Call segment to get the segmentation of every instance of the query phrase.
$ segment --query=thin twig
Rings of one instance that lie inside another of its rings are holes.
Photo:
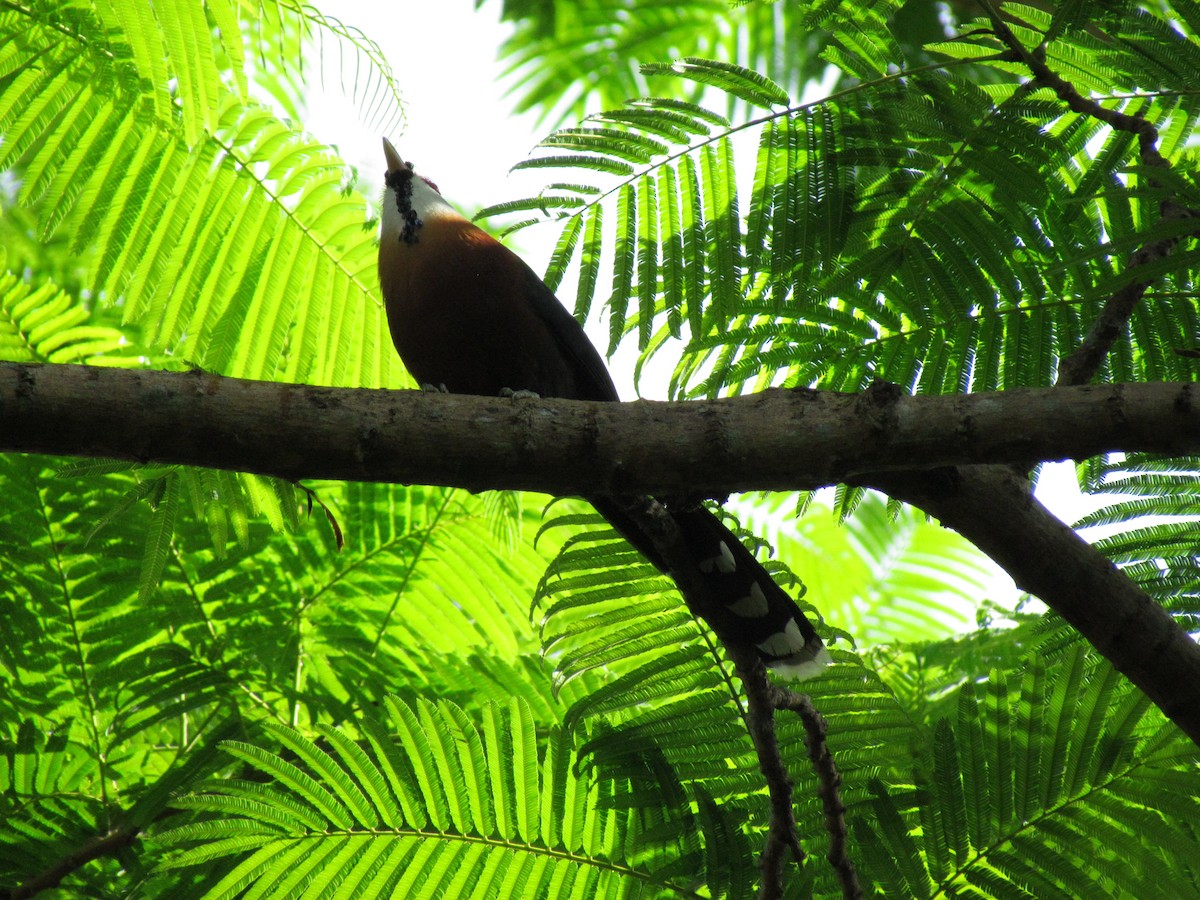
[[[1036,81],[1052,89],[1059,98],[1073,111],[1099,119],[1115,129],[1136,134],[1144,147],[1143,153],[1149,156],[1148,164],[1166,168],[1169,164],[1161,157],[1156,148],[1158,134],[1154,126],[1141,117],[1106,108],[1096,101],[1083,97],[1074,86],[1049,68],[1044,59],[1044,48],[1032,51],[1023,45],[1004,20],[992,0],[982,0],[992,24],[994,33],[1029,69]]]
[[[827,857],[841,885],[844,900],[858,900],[864,894],[854,865],[847,852],[848,830],[845,816],[846,808],[840,793],[841,778],[826,741],[827,727],[825,720],[813,705],[810,696],[776,686],[776,708],[791,710],[799,716],[805,728],[808,752],[819,781],[818,794],[822,802],[826,829],[830,836],[830,847]]]
[[[10,890],[4,896],[9,900],[22,900],[33,897],[42,891],[57,887],[65,878],[88,863],[103,857],[116,855],[135,841],[140,833],[140,828],[131,824],[125,824],[93,837],[76,850],[68,854],[49,868]]]
[[[1044,58],[1044,46],[1032,51],[1023,45],[1003,19],[992,0],[984,0],[983,5],[991,21],[996,37],[1028,67],[1036,82],[1048,87],[1073,111],[1104,122],[1114,129],[1130,133],[1138,137],[1140,160],[1149,168],[1170,169],[1170,164],[1158,150],[1158,132],[1154,125],[1142,117],[1107,108],[1097,101],[1082,96],[1075,87],[1048,67]],[[1125,330],[1136,306],[1149,288],[1153,280],[1141,280],[1128,283],[1114,292],[1078,347],[1060,361],[1057,384],[1061,386],[1087,384],[1103,365],[1113,344]],[[1131,272],[1169,256],[1183,236],[1171,236],[1145,245],[1131,255],[1126,269]],[[1200,212],[1187,208],[1168,196],[1160,201],[1160,214],[1164,221],[1176,219],[1200,219]],[[1163,185],[1150,177],[1151,185],[1163,190]]]
[[[766,841],[760,859],[760,877],[759,900],[774,900],[784,895],[784,868],[789,857],[799,864],[805,859],[794,814],[792,782],[781,754],[775,726],[775,713],[778,690],[769,680],[762,663],[752,651],[726,644],[726,648],[746,691],[748,707],[747,725],[759,762],[759,766],[769,790],[771,814]]]
[[[1078,347],[1060,360],[1056,385],[1061,386],[1083,385],[1089,383],[1102,366],[1114,343],[1125,331],[1137,305],[1152,284],[1152,280],[1139,280],[1125,284],[1110,296]],[[1181,239],[1178,235],[1149,243],[1135,251],[1128,260],[1127,271],[1131,272],[1169,256]]]

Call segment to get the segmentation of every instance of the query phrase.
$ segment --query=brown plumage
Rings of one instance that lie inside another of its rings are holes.
[[[496,396],[504,390],[531,391],[542,397],[616,402],[618,396],[605,364],[579,325],[536,274],[520,258],[453,209],[431,182],[419,177],[385,139],[384,147],[388,165],[379,258],[380,279],[393,341],[405,365],[418,382],[456,393]],[[724,640],[754,647],[765,663],[792,677],[806,677],[820,670],[830,660],[818,635],[789,595],[779,587],[736,537],[711,513],[699,505],[670,509],[708,592],[706,619]],[[665,568],[651,541],[610,498],[588,497],[604,516],[660,569]]]
[[[495,396],[500,387],[533,391],[544,397],[603,400],[616,399],[616,390],[598,357],[590,367],[556,337],[555,323],[542,305],[535,305],[529,298],[543,293],[545,304],[558,302],[532,270],[506,247],[465,219],[446,216],[425,217],[415,245],[396,240],[380,243],[380,274],[382,291],[389,300],[389,322],[393,341],[411,374],[422,384],[444,384],[449,392]],[[454,366],[444,365],[447,352],[454,355]]]

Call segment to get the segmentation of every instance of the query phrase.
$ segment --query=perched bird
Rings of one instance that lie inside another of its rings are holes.
[[[443,197],[434,183],[418,175],[385,138],[386,171],[379,259],[379,274],[391,335],[404,364],[419,383],[454,393],[497,396],[510,391],[528,391],[541,397],[617,402],[618,395],[606,366],[578,323],[531,268],[515,254],[457,212]],[[814,674],[829,662],[829,656],[814,629],[792,599],[712,512],[694,503],[666,507],[678,526],[705,590],[705,618],[723,640],[754,648],[762,660],[781,674],[799,679]],[[653,542],[614,499],[599,496],[586,499],[660,570],[667,570]]]

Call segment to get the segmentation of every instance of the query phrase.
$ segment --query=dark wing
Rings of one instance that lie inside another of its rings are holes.
[[[580,324],[529,266],[522,261],[529,287],[528,294],[536,315],[545,323],[574,372],[579,395],[569,399],[604,401],[618,401],[619,397],[604,360],[589,339]]]

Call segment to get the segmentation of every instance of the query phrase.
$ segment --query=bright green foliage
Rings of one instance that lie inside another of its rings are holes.
[[[985,685],[968,684],[959,692],[956,725],[940,719],[929,751],[917,758],[909,785],[870,783],[874,816],[858,819],[856,835],[880,896],[930,897],[941,896],[1047,897],[1192,895],[1200,889],[1200,874],[1191,839],[1177,827],[1197,814],[1195,747],[1172,728],[1147,715],[1148,701],[1104,662],[1093,662],[1077,647],[1049,666],[1032,659],[1021,676],[1008,679],[996,672]]]
[[[14,456],[0,459],[0,886],[56,883],[64,897],[751,897],[770,807],[745,721],[745,697],[716,641],[664,578],[581,504],[560,500],[546,515],[516,494],[357,484],[293,485],[233,472]],[[524,167],[546,177],[543,193],[486,210],[557,223],[547,280],[581,316],[608,314],[612,349],[636,341],[641,361],[670,360],[676,397],[739,393],[779,384],[855,389],[880,377],[929,394],[1045,385],[1127,273],[1131,250],[1195,226],[1161,221],[1162,198],[1200,208],[1195,144],[1200,17],[1193,2],[1004,4],[1018,35],[1085,95],[1154,123],[1171,169],[1148,178],[1133,138],[1071,111],[1006,59],[983,21],[938,24],[934,4],[893,2],[504,2],[515,31],[504,49],[517,104],[567,122]],[[201,368],[225,375],[371,387],[408,384],[391,348],[375,283],[371,186],[301,129],[306,79],[341,76],[368,120],[395,121],[398,89],[378,49],[352,27],[291,1],[0,3],[0,358],[22,362]],[[877,897],[1179,897],[1200,894],[1197,750],[1058,618],[993,604],[982,557],[958,538],[896,503],[840,487],[833,516],[805,495],[741,499],[743,537],[821,625],[836,664],[804,686],[827,721],[850,826],[849,853]],[[1195,460],[1126,456],[1081,462],[1080,483],[1113,501],[1081,523],[1105,527],[1096,544],[1194,633],[1200,625]],[[1197,242],[1186,240],[1139,276],[1156,278],[1100,373],[1104,380],[1196,380]],[[788,869],[787,897],[839,896],[801,723],[783,714],[776,723],[807,860]]]
[[[265,720],[312,728],[319,722],[339,721],[390,693],[441,695],[465,704],[520,695],[542,724],[556,723],[571,700],[595,686],[592,678],[556,695],[527,618],[529,591],[547,562],[530,547],[528,520],[514,523],[524,536],[512,553],[496,549],[482,501],[458,492],[351,485],[318,489],[346,527],[346,546],[339,552],[327,528],[310,524],[295,532],[274,532],[258,514],[248,519],[246,550],[230,537],[220,555],[212,549],[208,521],[181,512],[173,534],[159,545],[166,556],[161,587],[139,598],[139,571],[158,512],[135,506],[94,530],[92,517],[130,484],[124,473],[59,478],[34,457],[0,459],[8,500],[0,510],[0,542],[5,547],[0,613],[6,631],[0,658],[5,674],[0,706],[5,771],[64,770],[75,780],[65,785],[24,775],[0,789],[7,852],[0,877],[6,882],[46,868],[63,846],[80,844],[80,824],[151,822],[213,749],[214,742]],[[39,750],[42,744],[70,757],[65,763]],[[178,471],[158,477],[181,483]]]
[[[880,495],[865,494],[850,516],[842,523],[819,507],[810,508],[799,522],[793,522],[794,507],[787,495],[757,499],[742,520],[768,536],[783,563],[802,575],[808,597],[820,598],[819,610],[828,620],[847,630],[860,645],[901,644],[959,634],[974,627],[981,600],[988,600],[993,572],[975,549],[959,535],[932,522],[907,506],[892,510]]]
[[[695,0],[689,3],[649,2],[642,0],[504,0],[501,19],[512,22],[515,30],[501,49],[516,110],[535,110],[548,119],[578,118],[595,109],[612,107],[652,91],[661,96],[661,89],[637,64],[688,55],[725,60],[755,69],[797,91],[811,78],[821,78],[824,65],[819,54],[828,37],[811,27],[802,4],[731,4],[723,0]],[[695,99],[696,89],[667,88],[672,99]]]
[[[36,289],[32,285],[17,278],[6,266],[7,258],[4,248],[0,246],[0,358],[14,361],[122,365],[134,365],[138,360],[130,355],[125,336],[119,329],[92,323],[93,317],[87,309],[75,303],[73,298],[48,281]]]
[[[229,375],[328,384],[398,386],[406,380],[388,339],[380,300],[374,294],[374,245],[365,197],[346,191],[349,173],[334,153],[250,100],[237,5],[182,3],[172,14],[156,17],[144,3],[127,0],[63,11],[48,3],[0,11],[0,28],[6,37],[0,115],[0,168],[20,173],[17,201],[36,215],[5,224],[3,232],[49,242],[51,258],[65,253],[76,260],[70,274],[101,300],[90,314],[47,282],[28,284],[0,271],[0,346],[6,359],[136,365],[140,356],[162,367],[194,366]],[[141,580],[143,597],[156,585],[165,561],[165,541],[184,495],[209,519],[219,553],[229,526],[245,542],[249,516],[263,512],[278,526],[295,518],[296,501],[288,485],[208,474],[183,476],[186,492],[170,477],[137,492],[154,503],[160,535],[149,539]],[[335,39],[353,39],[354,31],[304,8],[283,4],[246,23],[295,47],[314,29]],[[360,87],[377,107],[379,87],[392,85],[389,71],[375,68]],[[363,55],[378,62],[377,49],[363,41]]]
[[[960,57],[932,70],[887,75],[869,56],[888,50],[888,38],[856,44],[858,83],[821,101],[797,104],[777,85],[752,70],[694,59],[646,69],[704,83],[758,108],[734,123],[706,108],[671,100],[638,100],[546,139],[547,154],[521,165],[562,170],[585,189],[559,185],[548,214],[588,226],[606,204],[617,216],[611,248],[592,241],[585,273],[599,256],[613,255],[613,343],[634,332],[646,358],[671,347],[685,322],[687,339],[671,386],[676,396],[711,396],[782,383],[857,390],[877,376],[928,393],[1049,385],[1061,349],[1075,346],[1107,297],[1124,282],[1123,260],[1141,244],[1194,230],[1190,222],[1158,220],[1160,193],[1140,172],[1135,139],[1067,110],[1048,92],[1014,82],[979,85],[972,61],[999,49],[979,22],[972,38],[930,48]],[[1119,40],[1102,48],[1087,31],[1070,28],[1048,47],[1047,63],[1116,110],[1143,113],[1162,133],[1161,151],[1169,157],[1183,152],[1200,112],[1190,74],[1200,68],[1196,34],[1171,28],[1168,17],[1133,11],[1110,24]],[[1192,243],[1151,273],[1168,276],[1134,315],[1128,340],[1117,345],[1103,374],[1110,380],[1191,379],[1195,360],[1174,353],[1197,333],[1194,274],[1200,253]],[[731,141],[753,127],[759,138],[751,196],[740,199]],[[1192,206],[1200,202],[1195,179],[1183,175],[1167,182]],[[692,271],[666,284],[682,246]],[[860,38],[878,25],[874,6],[856,24]],[[1049,28],[1049,15],[1022,7],[1026,20]],[[563,244],[552,265],[562,268],[578,244]],[[839,18],[846,31],[832,37],[848,55],[851,25]],[[1037,34],[1020,31],[1035,47]],[[590,272],[580,286],[592,291]]]
[[[284,747],[284,757],[245,742],[229,742],[224,749],[267,780],[215,780],[180,803],[183,808],[201,811],[195,822],[162,832],[157,838],[166,848],[189,847],[168,854],[165,871],[202,865],[210,873],[205,896],[282,898],[400,896],[418,898],[468,898],[561,896],[631,898],[657,896],[686,870],[713,893],[687,891],[688,896],[747,896],[747,873],[733,865],[750,857],[744,840],[729,844],[731,826],[718,805],[698,794],[696,813],[677,804],[683,790],[677,782],[655,783],[649,770],[639,778],[599,781],[576,774],[559,731],[539,740],[530,707],[515,697],[505,704],[483,704],[477,711],[482,727],[455,704],[420,701],[415,708],[389,698],[384,720],[365,719],[358,734],[321,725],[317,742],[287,726],[268,726],[264,736]],[[705,851],[719,827],[724,853],[735,850],[733,858]]]
[[[0,26],[6,34],[3,95],[0,99],[0,168],[16,167],[23,183],[17,200],[38,210],[38,235],[70,234],[72,253],[87,252],[85,279],[93,293],[119,298],[124,322],[137,324],[150,347],[206,369],[248,377],[376,386],[402,383],[401,369],[387,340],[378,298],[372,299],[374,248],[365,199],[345,191],[348,173],[336,155],[248,99],[237,7],[227,3],[182,3],[169,15],[155,17],[144,4],[128,0],[63,11],[47,3],[0,12]],[[177,80],[173,97],[167,93],[168,73]],[[279,7],[276,16],[302,15]]]

